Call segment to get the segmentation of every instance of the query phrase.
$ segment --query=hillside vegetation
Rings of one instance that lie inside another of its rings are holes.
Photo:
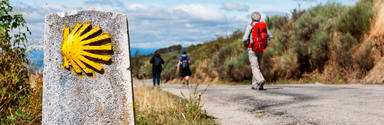
[[[353,6],[345,6],[334,3],[330,3],[316,6],[306,10],[293,10],[290,17],[286,16],[278,16],[268,17],[265,19],[270,30],[274,36],[265,52],[262,62],[262,71],[266,79],[270,82],[282,80],[317,81],[327,83],[364,82],[364,79],[370,71],[384,54],[378,54],[382,49],[383,41],[374,39],[381,35],[374,35],[377,37],[370,37],[377,21],[382,21],[382,16],[378,16],[382,2],[378,1],[363,0],[358,2]],[[250,83],[252,74],[246,49],[242,47],[241,39],[244,33],[240,31],[235,31],[232,35],[225,37],[219,37],[212,41],[199,45],[192,46],[185,48],[192,61],[191,68],[193,75],[193,79],[197,82],[214,82],[219,81],[243,83]],[[176,70],[177,61],[180,54],[180,48],[161,55],[165,61],[164,68],[161,78],[165,81],[173,83],[178,76]],[[151,77],[151,66],[149,63],[150,55],[146,56],[135,56],[132,63],[137,70],[132,71],[134,74],[141,73],[145,73],[148,78]]]
[[[28,68],[29,62],[25,56],[26,50],[27,36],[31,34],[22,15],[14,13],[13,8],[10,4],[9,0],[1,0],[0,3],[0,124],[28,124],[26,123],[34,124],[34,123],[38,124],[39,119],[41,119],[41,84],[34,84],[37,83],[42,83],[42,78],[37,75]]]
[[[134,85],[135,105],[134,109],[135,109],[136,124],[141,125],[147,125],[168,124],[172,125],[176,124],[183,125],[215,125],[214,117],[207,115],[206,111],[201,108],[203,104],[201,101],[201,97],[204,92],[198,92],[196,86],[194,89],[194,93],[190,95],[185,95],[186,99],[181,98],[155,87],[148,87],[141,83],[139,83],[143,81],[134,80]]]

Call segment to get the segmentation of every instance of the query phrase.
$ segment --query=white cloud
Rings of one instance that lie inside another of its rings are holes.
[[[128,11],[132,11],[139,10],[148,9],[148,7],[142,4],[128,4],[126,7],[126,8]]]
[[[84,2],[87,6],[87,4],[92,5],[99,5],[106,6],[117,7],[121,8],[124,7],[124,3],[122,1],[118,0],[88,0]]]
[[[280,11],[263,11],[263,13],[267,16],[285,16],[289,15],[289,13]]]
[[[185,27],[190,28],[192,28],[194,26],[188,23],[187,24],[186,22]]]
[[[211,9],[200,4],[193,4],[185,5],[187,4],[182,4],[172,7],[171,9],[173,12],[178,13],[178,11],[182,11],[184,12],[193,19],[208,21],[216,21],[220,22],[225,20],[226,18],[224,14],[220,12],[213,9]]]
[[[226,3],[223,3],[221,9],[228,11],[243,11],[248,12],[248,11],[250,7],[247,5],[240,4],[228,2],[224,2]]]
[[[215,1],[208,1],[197,4],[185,4],[185,1],[173,1],[169,3],[161,1],[137,1],[137,3],[128,2],[123,0],[88,0],[84,2],[75,0],[57,1],[33,1],[15,0],[10,2],[17,11],[23,14],[33,34],[29,38],[31,48],[39,48],[43,45],[44,25],[44,18],[47,14],[65,11],[88,9],[92,7],[97,10],[101,10],[124,13],[127,15],[129,23],[130,33],[131,47],[140,48],[152,48],[165,47],[177,44],[181,44],[186,46],[192,44],[202,43],[202,41],[209,41],[214,39],[218,36],[223,36],[231,34],[235,30],[239,29],[243,30],[250,22],[250,12],[255,11],[262,12],[262,20],[267,15],[279,15],[285,12],[288,13],[293,8],[297,7],[297,4],[291,1],[279,0],[264,1],[257,4],[251,4],[254,2],[240,2],[243,4],[238,4],[237,1],[227,2],[223,3]],[[77,2],[76,5],[72,3]]]
[[[32,50],[37,48],[42,49],[43,44],[44,26],[44,17],[50,13],[55,13],[65,11],[87,9],[93,7],[99,10],[109,10],[121,12],[126,14],[128,18],[130,31],[131,47],[138,48],[153,48],[166,47],[172,45],[179,44],[186,46],[201,43],[201,41],[208,41],[214,39],[219,35],[222,36],[227,34],[238,28],[242,28],[244,23],[241,18],[236,17],[227,19],[226,15],[218,9],[199,4],[192,4],[188,5],[184,4],[175,5],[171,7],[167,8],[152,5],[136,4],[125,4],[124,7],[119,8],[108,5],[96,4],[88,5],[85,3],[72,6],[68,6],[63,4],[51,3],[44,3],[40,6],[21,4],[17,4],[15,8],[26,8],[26,11],[22,12],[32,32],[32,36],[29,36],[30,41],[29,45]]]

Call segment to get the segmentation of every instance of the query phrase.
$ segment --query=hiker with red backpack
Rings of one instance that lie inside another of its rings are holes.
[[[264,90],[264,86],[265,80],[260,70],[260,67],[263,54],[267,46],[268,42],[272,37],[272,36],[269,31],[265,22],[264,21],[260,21],[262,15],[258,12],[253,12],[251,16],[252,21],[250,25],[248,25],[245,31],[243,38],[243,43],[246,48],[248,48],[248,52],[249,60],[251,64],[253,77],[252,78],[252,89],[263,90]]]
[[[178,71],[180,76],[181,76],[183,81],[183,85],[187,86],[188,88],[189,84],[189,79],[192,74],[190,70],[189,65],[191,64],[191,60],[190,60],[189,56],[186,55],[186,51],[184,50],[182,50],[181,54],[182,54],[179,58],[178,64],[177,67],[177,71]]]
[[[157,80],[157,85],[160,86],[160,75],[162,71],[162,64],[164,64],[164,62],[160,55],[158,51],[155,51],[154,55],[151,59],[150,62],[152,65],[153,82],[153,86],[156,86],[156,82]]]

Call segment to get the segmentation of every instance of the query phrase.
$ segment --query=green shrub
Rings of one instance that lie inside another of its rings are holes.
[[[13,14],[13,9],[10,5],[9,0],[2,0],[0,3],[0,70],[0,113],[0,123],[16,123],[21,124],[27,120],[31,120],[31,118],[27,112],[25,107],[30,103],[31,89],[28,83],[28,70],[26,66],[28,65],[28,61],[25,56],[25,44],[27,41],[27,34],[31,34],[22,15],[18,14]]]
[[[303,56],[307,55],[307,49],[306,45],[302,42],[296,40],[296,42],[295,40],[291,46],[293,47],[291,48],[293,52],[294,50],[296,54],[297,53],[298,56]]]
[[[284,31],[276,30],[274,35],[276,38],[271,40],[268,44],[268,47],[266,51],[269,51],[270,54],[275,55],[280,55],[285,51],[288,49],[289,41],[287,40],[289,40],[291,36],[289,32]]]
[[[220,49],[218,55],[219,61],[218,59],[219,62],[217,63],[221,63],[225,61],[224,60],[228,57],[230,57],[232,51],[230,47],[226,46],[225,46],[221,48]]]
[[[337,21],[336,26],[337,30],[343,33],[349,33],[357,39],[360,40],[361,37],[369,30],[373,16],[374,16],[374,12],[372,9],[373,5],[371,2],[365,1],[359,1],[355,6],[348,8],[348,10],[342,13],[342,14]]]
[[[332,3],[331,4],[321,5],[319,5],[313,8],[306,11],[294,24],[294,29],[296,37],[299,40],[303,41],[307,41],[311,39],[312,38],[312,34],[319,30],[329,33],[332,28],[332,26],[335,21],[340,13],[342,12],[343,8],[341,5]]]
[[[222,67],[220,67],[221,69],[217,71],[219,71],[220,77],[221,79],[230,81],[239,82],[247,79],[251,79],[252,77],[251,67],[249,61],[248,56],[248,52],[244,51],[243,51],[244,52],[240,55],[236,57],[228,58],[227,59]]]
[[[290,78],[297,78],[301,75],[302,71],[300,71],[299,66],[301,64],[299,64],[297,56],[294,50],[292,49],[290,50],[282,56],[281,61],[281,70],[279,74],[281,75],[281,77],[289,79]]]
[[[329,3],[331,4],[319,5],[306,11],[293,25],[294,34],[293,34],[292,38],[294,41],[292,47],[297,55],[297,60],[300,64],[299,65],[299,69],[303,72],[310,72],[314,70],[319,69],[319,71],[322,71],[325,64],[328,60],[329,54],[330,54],[329,49],[329,42],[331,38],[331,34],[333,31],[333,26],[337,19],[337,17],[341,12],[345,8],[338,4]]]
[[[319,66],[317,67],[322,67],[323,63],[324,65],[327,60],[330,53],[329,52],[328,45],[329,37],[327,32],[319,31],[315,33],[314,33],[311,39],[311,43],[309,46],[311,58],[312,58],[314,63],[316,63],[315,65]]]
[[[272,17],[267,16],[265,20],[265,22],[266,22],[269,29],[282,29],[284,26],[285,25],[288,23],[288,17],[286,16],[270,16]]]
[[[293,26],[295,33],[295,37],[296,39],[304,42],[310,40],[311,36],[311,35],[315,30],[317,28],[317,24],[311,23],[311,22],[313,18],[312,13],[309,11],[308,11],[302,15],[294,24]]]
[[[336,44],[335,53],[335,57],[336,65],[340,68],[351,68],[351,67],[353,64],[354,63],[352,57],[353,52],[351,48],[352,48],[353,45],[357,43],[357,40],[349,33],[346,34],[341,36],[340,38],[340,42]]]
[[[178,61],[179,56],[178,53],[170,53],[166,55],[164,55],[162,56],[165,62],[163,66],[162,76],[161,74],[161,76],[162,80],[166,80],[166,81],[176,78],[178,75],[177,67]],[[191,67],[193,66],[193,62],[191,66]],[[191,60],[193,61],[192,58]]]
[[[261,71],[267,81],[270,81],[274,79],[275,72],[273,71],[272,71],[274,67],[276,62],[272,61],[272,58],[275,56],[274,51],[275,51],[273,47],[268,46],[265,51],[263,55],[263,56],[260,68],[261,68]],[[248,54],[243,56],[247,56],[246,60],[247,58],[248,60]],[[251,80],[252,76],[251,76],[249,80]],[[247,63],[248,65],[250,64],[248,63]]]
[[[354,54],[353,59],[356,65],[355,68],[357,68],[359,72],[358,73],[356,77],[359,78],[363,78],[374,65],[374,59],[371,54],[372,49],[373,47],[373,43],[369,42],[365,42],[363,45],[363,47],[358,50],[358,52]]]
[[[295,21],[301,17],[305,12],[305,10],[299,10],[295,8],[295,10],[294,8],[291,12],[291,17],[292,15],[291,19],[294,21]]]

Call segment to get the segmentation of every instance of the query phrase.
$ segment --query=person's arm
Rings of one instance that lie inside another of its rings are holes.
[[[154,57],[153,56],[150,60],[150,62],[152,65],[154,61]]]
[[[164,64],[164,60],[160,57],[162,56],[159,56],[160,60],[160,64]]]
[[[189,55],[188,58],[188,63],[191,64],[191,61]]]
[[[249,25],[247,25],[247,26],[244,33],[242,40],[242,41],[245,47],[246,45],[247,47],[246,43],[248,43],[251,31],[252,27]]]
[[[177,68],[177,72],[180,72],[180,66],[181,62],[182,61],[178,60]]]

